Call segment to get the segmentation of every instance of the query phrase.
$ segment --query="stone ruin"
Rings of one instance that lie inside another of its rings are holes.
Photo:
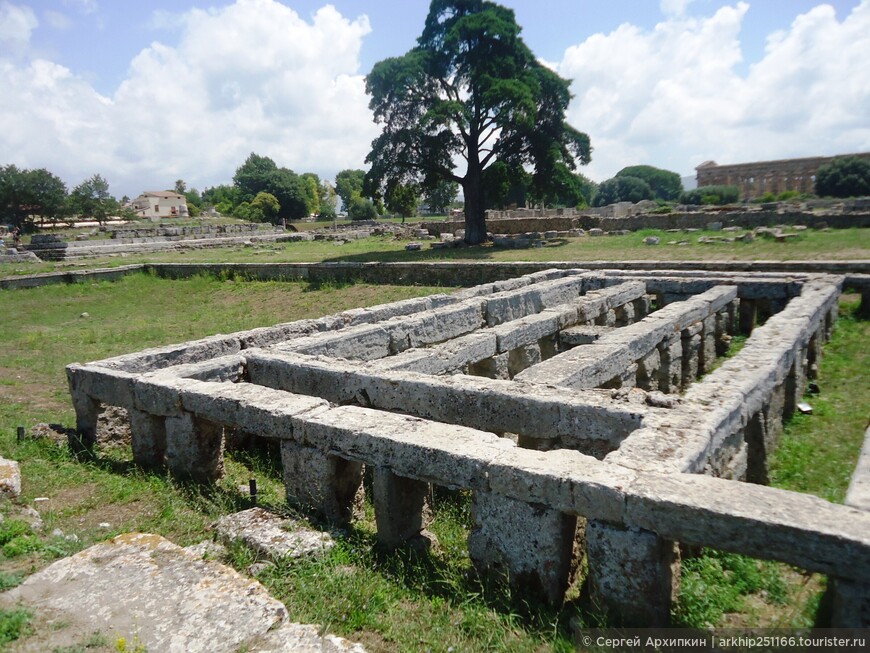
[[[679,582],[680,546],[706,547],[785,562],[835,579],[833,625],[854,627],[870,625],[870,456],[863,457],[845,505],[766,486],[768,457],[787,418],[795,412],[835,320],[843,276],[808,274],[553,269],[466,289],[168,346],[66,368],[80,435],[70,444],[87,449],[95,445],[97,417],[106,404],[129,411],[134,462],[146,467],[164,465],[178,477],[210,482],[222,473],[224,437],[230,430],[279,440],[288,502],[339,525],[351,523],[366,466],[371,472],[378,541],[392,548],[425,541],[429,484],[471,491],[473,525],[468,538],[469,555],[477,568],[505,576],[515,586],[557,605],[577,575],[584,555],[589,596],[622,624],[666,625]],[[736,333],[749,336],[738,353],[724,358]]]

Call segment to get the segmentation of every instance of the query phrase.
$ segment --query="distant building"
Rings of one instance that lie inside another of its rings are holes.
[[[138,217],[154,219],[165,218],[181,218],[189,215],[185,196],[171,191],[146,191],[132,201],[132,207]]]
[[[768,192],[777,195],[785,191],[797,191],[801,193],[814,193],[815,178],[819,168],[837,158],[852,156],[870,160],[870,152],[832,157],[815,157],[756,162],[739,164],[720,165],[713,161],[707,161],[696,167],[697,187],[718,185],[737,186],[740,190],[742,200],[751,200],[761,196]]]

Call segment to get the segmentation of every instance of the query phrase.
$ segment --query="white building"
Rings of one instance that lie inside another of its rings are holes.
[[[187,217],[189,215],[185,196],[171,191],[146,191],[132,201],[132,207],[138,217],[153,219]]]

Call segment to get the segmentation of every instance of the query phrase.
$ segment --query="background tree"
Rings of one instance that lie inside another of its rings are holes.
[[[203,206],[212,206],[222,215],[231,215],[234,208],[240,203],[238,187],[227,184],[223,184],[218,186],[210,188],[206,188],[203,192],[201,197]]]
[[[280,221],[278,218],[280,211],[280,204],[276,197],[270,193],[264,192],[259,192],[249,205],[250,213],[248,219],[259,222],[270,222],[275,223]]]
[[[682,179],[678,173],[665,170],[647,165],[638,165],[624,168],[617,173],[615,177],[633,177],[645,181],[653,191],[654,199],[669,201],[677,201],[683,191]]]
[[[306,200],[308,215],[318,215],[320,212],[320,205],[321,185],[319,176],[314,173],[307,172],[300,175]]]
[[[554,168],[551,177],[546,185],[531,184],[530,197],[532,201],[545,207],[574,207],[587,204],[589,199],[584,194],[584,185],[579,176],[575,174],[563,163],[558,163]]]
[[[446,214],[451,205],[455,202],[459,191],[459,184],[452,180],[442,180],[433,188],[428,190],[424,196],[424,201],[428,206],[430,211],[435,214]]]
[[[836,159],[820,167],[816,176],[815,186],[816,194],[820,196],[843,197],[852,197],[870,195],[870,161],[857,157],[845,157]]]
[[[67,218],[67,188],[61,179],[44,169],[31,170],[21,169],[14,165],[0,166],[0,221],[25,230],[31,230],[35,220],[58,221]]]
[[[419,194],[417,188],[411,184],[397,184],[388,189],[386,197],[386,207],[390,212],[401,214],[403,224],[407,217],[415,215],[419,201]]]
[[[355,169],[346,169],[341,171],[336,175],[335,184],[335,190],[337,194],[341,199],[344,211],[349,211],[353,198],[362,196],[364,180],[366,175],[365,170]]]
[[[334,186],[327,180],[322,180],[320,186],[320,209],[317,217],[323,220],[335,220],[337,213],[336,203],[338,196]]]
[[[362,220],[375,220],[379,214],[374,204],[370,199],[364,198],[356,194],[352,199],[348,210],[348,214],[351,220],[355,221]]]
[[[619,202],[631,202],[635,203],[645,199],[653,199],[654,194],[649,184],[638,178],[627,176],[622,176],[609,179],[601,183],[593,200],[593,206],[600,207]]]
[[[278,217],[282,220],[300,219],[308,215],[307,196],[302,179],[288,168],[279,168],[272,159],[251,153],[244,163],[237,169],[233,179],[234,184],[239,191],[239,202],[246,202],[250,204],[259,192],[266,192],[276,196],[281,208]]]
[[[570,167],[590,161],[591,149],[588,136],[567,125],[564,115],[570,99],[569,82],[539,63],[522,39],[512,10],[485,0],[433,0],[417,46],[401,57],[378,61],[365,80],[376,122],[383,124],[383,132],[374,142],[366,161],[372,165],[366,180],[367,195],[397,183],[415,183],[427,191],[445,179],[461,184],[465,200],[466,243],[477,244],[486,240],[484,189],[484,170],[499,159],[509,166],[530,166],[537,185],[545,187],[556,165],[561,162]],[[464,175],[454,173],[454,159],[464,160]]]
[[[101,224],[118,211],[119,206],[117,201],[109,192],[109,184],[100,174],[96,174],[74,188],[69,197],[70,212],[82,218],[95,220]]]
[[[186,185],[183,179],[179,179],[175,181],[174,188],[174,192],[180,195],[185,195],[187,190]]]

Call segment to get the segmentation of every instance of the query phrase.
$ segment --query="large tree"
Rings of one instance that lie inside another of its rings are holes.
[[[101,175],[95,174],[74,188],[69,197],[70,211],[83,219],[91,219],[101,223],[107,221],[113,214],[117,213],[120,207],[117,201],[109,192],[109,184]]]
[[[569,82],[539,63],[522,39],[512,10],[486,0],[433,0],[417,46],[401,57],[384,60],[376,64],[365,80],[376,122],[383,124],[383,132],[374,142],[366,161],[372,165],[366,179],[368,194],[375,195],[396,184],[415,184],[429,190],[445,179],[461,184],[465,200],[466,242],[477,245],[486,239],[483,172],[497,160],[509,166],[530,166],[535,184],[544,188],[559,162],[573,167],[590,161],[591,149],[588,136],[567,125],[564,115],[570,100]],[[465,170],[455,171],[457,159]]]
[[[349,211],[353,199],[362,195],[364,181],[366,174],[364,170],[356,169],[346,169],[341,171],[336,175],[335,184],[335,190],[337,194],[341,199],[345,211]]]
[[[617,173],[615,177],[633,177],[643,180],[650,186],[656,199],[671,201],[677,201],[683,191],[682,179],[678,173],[658,168],[648,165],[637,165],[624,168]]]
[[[302,218],[308,215],[307,194],[305,190],[305,182],[291,170],[283,167],[279,168],[271,158],[251,153],[243,165],[238,168],[233,178],[234,184],[239,190],[239,202],[252,202],[258,193],[265,192],[275,196],[280,204],[279,220],[289,220]]]
[[[13,165],[0,167],[0,222],[5,222],[26,229],[32,228],[34,220],[47,220],[54,221],[66,219],[67,211],[67,190],[63,181],[45,169],[23,170]]]

